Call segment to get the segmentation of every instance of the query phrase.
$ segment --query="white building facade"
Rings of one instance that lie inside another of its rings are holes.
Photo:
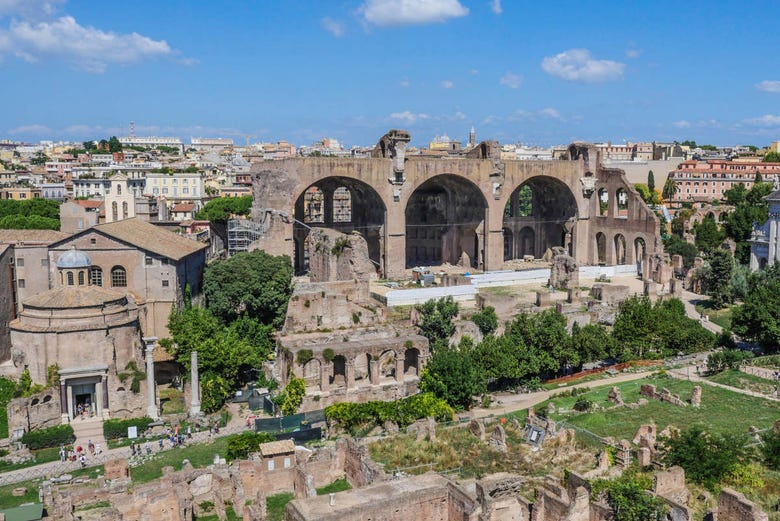
[[[766,222],[760,227],[754,226],[751,242],[750,269],[753,271],[761,270],[768,266],[780,261],[780,179],[775,178],[773,193],[765,198],[768,203],[769,216]]]

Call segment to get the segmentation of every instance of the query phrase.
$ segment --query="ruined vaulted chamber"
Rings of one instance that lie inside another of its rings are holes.
[[[529,257],[540,258],[555,247],[561,247],[582,265],[640,264],[645,256],[661,251],[658,219],[628,182],[622,170],[603,168],[597,148],[587,143],[573,143],[560,160],[547,161],[502,160],[497,141],[484,141],[455,156],[429,157],[407,153],[411,137],[407,131],[392,130],[382,137],[369,158],[301,158],[253,163],[253,220],[263,225],[264,235],[253,247],[292,257],[297,272],[307,272],[312,247],[309,237],[311,228],[326,227],[345,233],[359,232],[366,240],[371,261],[381,275],[390,278],[402,277],[405,269],[418,265],[459,264],[483,271],[500,270],[507,261]]]

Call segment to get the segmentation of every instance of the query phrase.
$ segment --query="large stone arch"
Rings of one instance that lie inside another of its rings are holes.
[[[293,224],[294,254],[294,262],[296,273],[305,272],[308,268],[308,238],[309,228],[319,226],[332,228],[344,233],[359,232],[367,241],[370,260],[377,266],[382,266],[385,246],[384,241],[384,229],[386,218],[386,207],[381,197],[373,187],[362,181],[350,177],[340,176],[330,176],[318,180],[303,190],[295,200],[295,220]]]
[[[406,268],[421,265],[437,265],[446,262],[457,265],[464,253],[468,256],[470,267],[480,267],[484,252],[485,226],[488,204],[480,188],[471,181],[461,176],[452,174],[441,174],[428,179],[417,187],[407,201],[405,212],[406,238]]]
[[[503,229],[512,231],[514,248],[513,258],[521,258],[525,255],[532,255],[537,258],[542,257],[547,250],[557,246],[565,248],[573,256],[574,243],[572,239],[575,225],[579,213],[577,200],[572,191],[563,181],[550,176],[541,175],[532,177],[515,188],[506,201],[504,210]],[[528,240],[529,236],[533,242],[533,247],[529,249]]]

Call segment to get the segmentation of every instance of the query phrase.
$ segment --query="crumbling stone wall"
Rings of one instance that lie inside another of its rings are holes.
[[[647,397],[680,406],[687,406],[688,404],[677,395],[672,394],[669,390],[665,388],[659,393],[654,385],[648,384],[642,384],[640,390],[640,394]]]
[[[367,447],[360,444],[352,438],[345,438],[338,441],[338,450],[343,454],[344,470],[348,482],[355,488],[362,487],[389,479],[382,467],[372,461],[369,455]]]
[[[309,260],[309,274],[311,282],[330,282],[348,280],[369,281],[377,278],[376,269],[369,259],[368,245],[363,236],[356,232],[345,234],[333,229],[318,227],[310,230],[309,239],[311,246]]]
[[[716,517],[716,521],[768,521],[768,515],[762,511],[756,504],[750,501],[742,494],[730,488],[723,488],[718,498],[718,508]]]
[[[56,426],[61,423],[61,412],[60,393],[58,388],[47,388],[39,393],[26,397],[12,399],[7,405],[8,432],[12,436],[16,433]]]
[[[564,254],[559,254],[553,257],[550,278],[550,285],[558,289],[566,290],[567,289],[579,289],[579,266],[575,258]]]

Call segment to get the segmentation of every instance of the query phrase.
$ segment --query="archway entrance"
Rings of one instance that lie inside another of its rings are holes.
[[[295,220],[293,230],[295,249],[294,267],[297,274],[308,272],[309,247],[308,240],[309,228],[317,226],[332,228],[343,233],[359,232],[367,241],[370,260],[378,267],[383,267],[384,243],[385,205],[376,191],[364,182],[344,177],[327,177],[308,187],[298,198],[295,205]]]
[[[485,225],[487,202],[478,187],[471,182],[459,176],[447,174],[431,178],[418,187],[408,201],[405,213],[406,219],[406,268],[422,265],[436,265],[444,263],[457,264],[466,255],[469,266],[478,268],[483,262]]]
[[[570,255],[574,254],[573,236],[577,213],[577,203],[570,189],[560,180],[545,176],[537,176],[525,182],[512,192],[505,207],[503,223],[505,242],[505,260],[520,259],[530,254],[537,258],[542,257],[548,249],[557,246],[564,247]]]

